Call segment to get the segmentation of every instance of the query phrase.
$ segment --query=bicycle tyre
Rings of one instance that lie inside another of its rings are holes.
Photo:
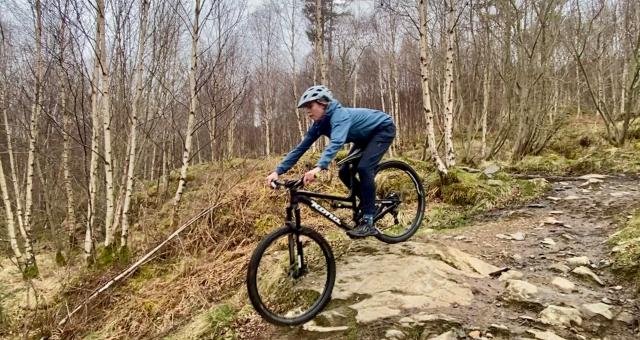
[[[376,179],[380,172],[391,169],[398,170],[408,175],[415,188],[416,201],[416,213],[411,223],[402,234],[392,236],[384,234],[384,230],[379,234],[375,237],[386,243],[392,244],[406,241],[407,240],[416,233],[420,226],[424,217],[426,202],[425,195],[422,183],[417,173],[411,166],[404,162],[396,160],[391,160],[380,163],[376,170]],[[377,185],[376,190],[376,197],[377,199],[381,189]]]
[[[329,302],[335,282],[336,275],[335,260],[329,244],[319,233],[309,228],[303,226],[297,231],[290,227],[286,226],[278,229],[270,234],[260,242],[254,251],[250,260],[247,275],[247,285],[249,298],[255,310],[267,321],[273,324],[283,326],[293,326],[302,324],[310,320],[320,313]],[[318,245],[321,250],[327,265],[327,269],[326,279],[323,292],[308,311],[298,316],[292,318],[281,316],[275,313],[264,303],[259,291],[258,272],[259,266],[264,254],[272,243],[276,242],[281,237],[297,233],[307,237]]]

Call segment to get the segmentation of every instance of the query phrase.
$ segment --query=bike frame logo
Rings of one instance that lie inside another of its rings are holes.
[[[316,202],[312,201],[310,206],[320,213],[334,222],[338,224],[341,224],[341,220],[337,217],[318,204]]]

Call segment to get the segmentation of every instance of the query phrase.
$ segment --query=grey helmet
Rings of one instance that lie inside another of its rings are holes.
[[[333,96],[330,90],[326,86],[322,85],[316,85],[310,87],[304,92],[299,100],[297,108],[301,108],[306,104],[313,101],[320,100],[324,100],[328,102],[333,101]]]

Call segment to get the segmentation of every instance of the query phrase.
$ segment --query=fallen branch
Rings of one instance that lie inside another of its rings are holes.
[[[105,284],[101,287],[97,289],[87,298],[74,309],[70,312],[58,324],[58,332],[60,328],[77,312],[84,307],[101,293],[109,288],[114,284],[131,274],[139,267],[146,262],[158,251],[179,234],[198,220],[208,214],[220,204],[212,206],[205,209],[197,215],[193,217],[178,228],[166,239],[139,259],[133,264]]]

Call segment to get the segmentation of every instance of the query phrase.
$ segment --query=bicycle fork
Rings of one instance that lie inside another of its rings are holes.
[[[288,234],[289,267],[289,274],[292,278],[297,279],[304,275],[307,270],[304,260],[303,248],[299,233],[300,225],[300,209],[296,206],[287,208],[287,224],[294,232]],[[292,211],[296,213],[292,217]],[[293,217],[295,218],[295,222],[292,221]]]

